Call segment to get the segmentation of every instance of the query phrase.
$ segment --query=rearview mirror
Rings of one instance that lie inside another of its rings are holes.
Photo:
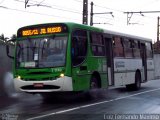
[[[13,54],[15,45],[15,40],[10,40],[8,41],[7,41],[6,45],[6,49],[7,55],[9,58],[14,59],[14,52]]]

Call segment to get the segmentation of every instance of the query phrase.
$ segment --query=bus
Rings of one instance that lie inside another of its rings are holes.
[[[141,83],[143,83],[154,78],[154,70],[153,55],[152,40],[145,38],[122,33],[115,32],[98,28],[80,24],[74,23],[48,23],[46,24],[42,24],[27,26],[20,28],[17,32],[16,45],[14,59],[14,67],[13,71],[14,77],[14,85],[16,90],[29,93],[43,93],[66,92],[72,92],[89,91],[90,89],[107,88],[114,86],[125,86],[129,89],[133,89],[137,90],[141,87]]]

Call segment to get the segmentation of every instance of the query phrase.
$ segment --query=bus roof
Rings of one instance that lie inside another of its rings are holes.
[[[148,41],[153,41],[150,39],[146,38],[133,35],[122,33],[108,30],[96,27],[86,25],[70,22],[63,22],[65,23],[61,22],[62,23],[53,23],[39,24],[32,25],[26,26],[19,28],[18,32],[20,29],[27,28],[37,26],[45,25],[60,24],[66,24],[69,28],[70,29],[75,28],[79,28],[93,31],[98,32],[107,33],[105,34],[115,35],[119,36],[126,37],[133,39],[143,40]]]
[[[103,29],[99,28],[86,25],[82,24],[75,23],[71,22],[66,22],[65,24],[71,28],[80,28],[93,31],[102,32],[103,32]]]
[[[111,34],[111,35],[115,35],[124,37],[134,39],[148,41],[152,41],[152,39],[147,38],[134,35],[122,33],[108,30],[104,30],[104,33]]]
[[[86,25],[74,23],[65,23],[69,26],[76,27],[80,28],[78,27],[84,28],[90,30],[94,30],[98,32],[98,31],[101,32],[112,35],[115,35],[124,37],[134,39],[148,41],[152,41],[152,39],[147,38],[133,35],[129,34],[122,33],[109,30],[99,28]]]

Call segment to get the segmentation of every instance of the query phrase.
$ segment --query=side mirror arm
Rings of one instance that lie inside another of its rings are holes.
[[[13,59],[15,58],[8,53],[10,53],[9,50],[9,42],[12,40],[8,40],[10,41],[7,41],[6,47],[6,51],[7,55],[9,58]]]

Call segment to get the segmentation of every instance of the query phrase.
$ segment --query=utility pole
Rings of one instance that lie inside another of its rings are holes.
[[[91,3],[91,7],[90,20],[90,26],[93,26],[93,7],[94,3],[92,1]]]
[[[82,24],[88,25],[88,0],[83,0],[83,19]]]
[[[159,31],[160,25],[159,26],[160,17],[158,15],[157,22],[157,44],[159,41],[159,33],[160,35]]]
[[[157,47],[156,51],[159,53],[160,48],[159,37],[159,33],[160,35],[159,31],[160,25],[159,26],[160,17],[158,15],[157,22],[157,43],[156,47]]]

